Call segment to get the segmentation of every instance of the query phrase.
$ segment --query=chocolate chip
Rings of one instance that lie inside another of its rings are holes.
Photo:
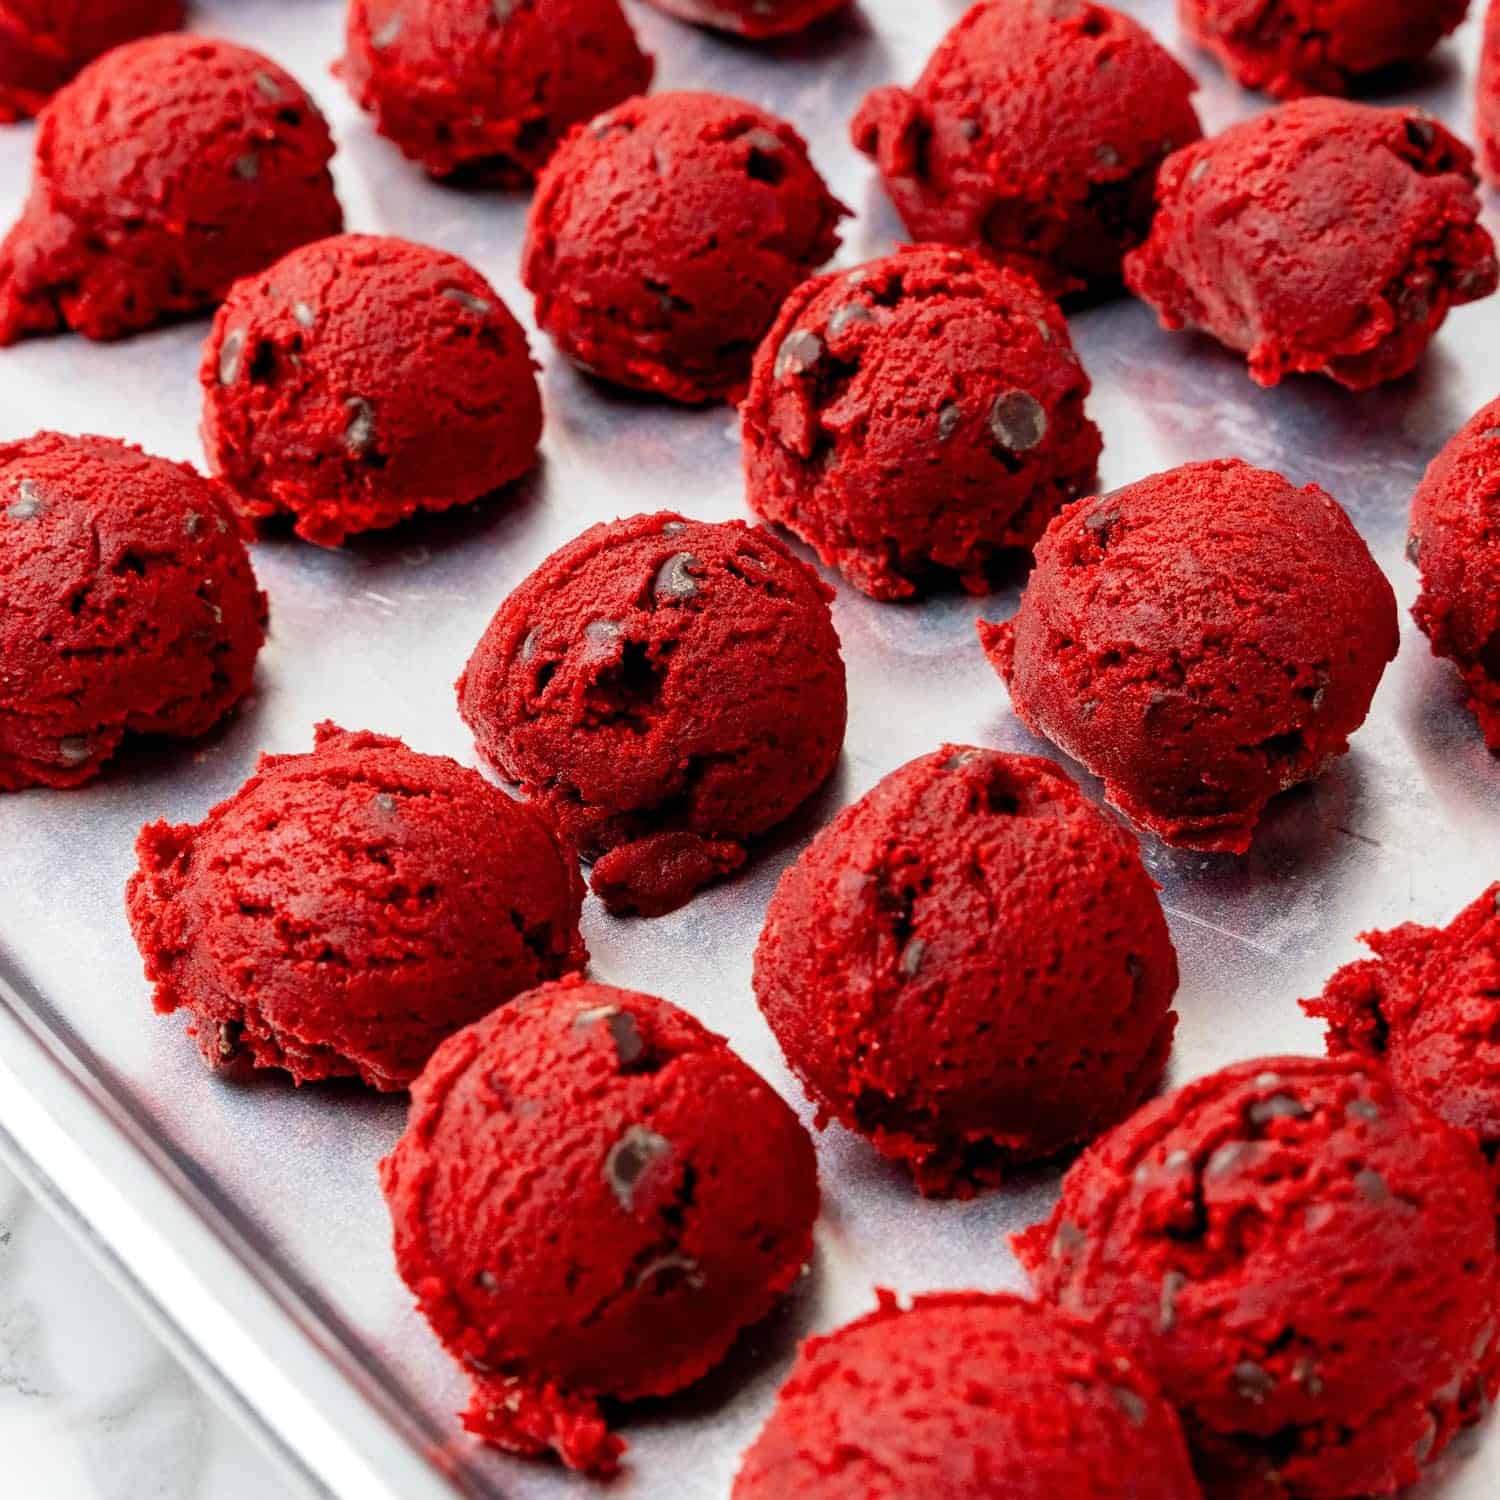
[[[938,412],[938,431],[939,441],[948,442],[960,426],[963,415],[961,406],[955,402],[947,402]]]
[[[523,664],[531,660],[535,655],[539,642],[541,632],[538,628],[532,628],[523,639],[518,654],[519,659]]]
[[[373,800],[376,808],[381,812],[387,814],[395,814],[398,809],[398,802],[395,796],[389,793],[382,792],[375,795]]]
[[[992,432],[999,443],[1013,453],[1024,453],[1037,446],[1046,435],[1048,423],[1045,410],[1035,397],[1024,391],[1011,390],[998,397],[991,411],[989,422]]]
[[[944,763],[943,769],[950,771],[958,770],[983,758],[986,752],[973,748],[964,748],[955,751]]]
[[[817,364],[823,353],[823,342],[814,334],[806,330],[794,330],[783,342],[778,351],[773,368],[774,377],[780,380],[805,373]]]
[[[653,594],[658,599],[671,599],[680,600],[690,598],[699,592],[700,585],[691,570],[701,566],[700,560],[692,554],[683,552],[674,555],[661,565],[653,580]]]
[[[1408,561],[1414,565],[1419,565],[1422,548],[1422,538],[1414,532],[1408,538],[1406,545],[1405,554]]]
[[[1268,1071],[1256,1075],[1253,1082],[1256,1087],[1264,1088],[1275,1087],[1281,1082],[1281,1074]]]
[[[622,633],[620,624],[616,621],[604,619],[589,621],[584,630],[585,642],[596,652],[605,652],[618,640]]]
[[[1262,1404],[1276,1389],[1276,1379],[1258,1363],[1246,1360],[1236,1364],[1233,1371],[1234,1383],[1239,1395],[1254,1404]]]
[[[259,174],[259,160],[258,155],[252,152],[243,154],[237,158],[234,164],[234,171],[242,180],[253,181],[257,179]]]
[[[375,436],[375,410],[370,402],[359,396],[346,399],[345,405],[351,414],[345,433],[345,448],[353,456],[362,456],[373,447]]]
[[[404,23],[404,16],[398,11],[393,13],[383,25],[371,35],[371,45],[377,49],[383,49],[393,44],[400,37]]]
[[[1314,1362],[1309,1358],[1304,1357],[1298,1360],[1293,1369],[1291,1378],[1304,1387],[1311,1396],[1315,1397],[1321,1394],[1324,1388],[1324,1383],[1318,1374]]]
[[[201,533],[203,526],[203,518],[201,514],[195,511],[190,511],[183,518],[183,532],[190,538],[195,538]]]
[[[316,313],[312,306],[305,301],[299,299],[294,301],[291,308],[294,319],[299,325],[305,328],[309,328],[313,326],[316,320]]]
[[[1107,144],[1100,144],[1095,149],[1095,157],[1098,164],[1110,168],[1118,167],[1122,160],[1118,151],[1113,147]]]
[[[1183,1273],[1174,1270],[1166,1273],[1162,1280],[1158,1323],[1159,1331],[1164,1333],[1172,1331],[1177,1322],[1177,1298],[1188,1280]]]
[[[1382,1174],[1373,1168],[1364,1168],[1357,1173],[1354,1180],[1358,1190],[1367,1201],[1376,1204],[1383,1204],[1390,1201],[1392,1196],[1388,1183]]]
[[[58,747],[59,759],[64,766],[75,767],[88,761],[93,754],[93,748],[89,738],[82,736],[68,736],[60,740]]]
[[[1139,1427],[1144,1425],[1148,1411],[1147,1403],[1137,1392],[1127,1387],[1119,1386],[1111,1386],[1111,1395],[1124,1413],[1128,1421],[1134,1426]]]
[[[239,1050],[243,1034],[243,1024],[237,1021],[221,1022],[217,1029],[215,1051],[217,1061],[221,1064],[227,1064],[235,1058]]]
[[[255,84],[262,95],[271,100],[280,100],[282,96],[282,90],[274,77],[264,70],[259,70],[253,75]]]
[[[875,322],[874,312],[865,304],[858,301],[852,301],[838,308],[831,316],[828,323],[828,332],[831,337],[837,337],[843,334],[848,328],[857,324],[866,324]]]
[[[496,18],[502,25],[510,20],[515,11],[517,0],[492,0],[492,10]]]
[[[218,379],[221,386],[228,386],[234,383],[238,376],[241,364],[241,358],[246,336],[245,331],[241,328],[231,329],[225,336],[220,351],[217,369]]]
[[[1292,1118],[1304,1118],[1311,1112],[1299,1100],[1288,1094],[1278,1094],[1263,1100],[1256,1101],[1249,1109],[1249,1118],[1254,1124],[1261,1125],[1277,1119]]]
[[[1349,1102],[1344,1108],[1347,1115],[1369,1122],[1378,1121],[1381,1117],[1381,1112],[1377,1106],[1367,1100],[1356,1099]]]
[[[900,956],[898,967],[901,974],[908,978],[914,977],[920,970],[927,946],[923,939],[914,938],[905,945]]]
[[[972,143],[980,138],[982,132],[982,128],[979,122],[973,119],[964,119],[960,124],[960,133],[965,140]]]
[[[441,295],[457,303],[467,310],[481,316],[489,314],[492,310],[492,303],[486,299],[456,287],[444,288]]]
[[[670,521],[663,524],[661,530],[663,535],[676,535],[686,531],[686,523],[681,521]]]
[[[604,1168],[604,1176],[621,1207],[628,1212],[633,1211],[634,1192],[641,1179],[652,1163],[670,1152],[670,1143],[662,1136],[642,1126],[631,1126],[609,1151]]]
[[[45,504],[39,488],[35,482],[29,479],[23,479],[18,484],[15,498],[7,508],[7,515],[11,520],[24,521],[33,519],[43,513]]]
[[[481,1270],[474,1278],[475,1284],[483,1290],[492,1293],[498,1291],[500,1287],[499,1281],[491,1271]]]
[[[1051,1256],[1053,1260],[1060,1260],[1082,1248],[1086,1241],[1082,1229],[1073,1221],[1065,1219],[1060,1222],[1051,1246]]]
[[[1202,180],[1211,170],[1211,160],[1206,156],[1199,159],[1187,173],[1186,180],[1189,184],[1195,184]]]
[[[1407,117],[1404,123],[1405,131],[1410,144],[1423,151],[1430,150],[1436,139],[1436,131],[1431,120],[1420,113]]]
[[[1117,510],[1101,508],[1092,512],[1084,519],[1083,524],[1088,531],[1096,533],[1107,533],[1121,520],[1121,513]]]
[[[1204,1175],[1206,1181],[1220,1180],[1236,1173],[1248,1163],[1258,1158],[1260,1154],[1255,1143],[1236,1139],[1219,1146],[1210,1156],[1205,1164]]]
[[[742,139],[754,149],[768,153],[774,153],[782,150],[785,144],[780,137],[768,129],[762,127],[748,131]]]
[[[637,1289],[645,1287],[647,1283],[660,1278],[666,1279],[669,1285],[662,1290],[670,1289],[682,1281],[692,1290],[700,1290],[705,1285],[706,1279],[698,1262],[691,1257],[678,1253],[667,1253],[648,1262],[636,1276],[634,1284]]]

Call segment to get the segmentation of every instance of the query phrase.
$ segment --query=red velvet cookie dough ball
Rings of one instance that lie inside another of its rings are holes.
[[[1397,1093],[1385,1071],[1342,1060],[1280,1058],[1240,1063],[1151,1103],[1089,1151],[1068,1173],[1053,1218],[1018,1238],[1017,1248],[1045,1301],[1086,1320],[1153,1372],[1181,1415],[1206,1493],[1235,1500],[1341,1500],[1391,1493],[1415,1481],[1460,1425],[1475,1419],[1496,1386],[1497,1284],[1493,1200],[1480,1153],[1463,1135]]]
[[[1240,84],[1287,99],[1312,94],[1345,94],[1369,75],[1394,66],[1420,61],[1465,19],[1468,0],[1310,0],[1178,0],[1182,29],[1197,45],[1213,53]]]
[[[342,219],[328,167],[334,148],[327,125],[300,85],[271,60],[232,43],[174,33],[118,47],[88,67],[45,108],[37,128],[32,188],[21,217],[0,246],[0,345],[65,326],[96,340],[114,338],[217,304],[237,279],[267,266],[293,247],[340,230]]]
[[[359,105],[374,116],[377,129],[432,175],[517,187],[529,185],[570,127],[648,88],[654,71],[651,58],[642,52],[617,0],[350,0],[347,23],[347,54],[339,69]]]
[[[1500,885],[1492,885],[1445,929],[1406,923],[1390,931],[1364,933],[1361,939],[1376,956],[1346,965],[1332,976],[1320,997],[1302,1002],[1306,1012],[1327,1022],[1327,1043],[1330,1056],[1357,1055],[1382,1062],[1400,1089],[1475,1138],[1492,1164],[1500,1160],[1500,907]]]
[[[216,317],[199,376],[205,393],[203,436],[211,467],[238,492],[245,512],[258,522],[289,514],[299,535],[322,545],[337,545],[347,534],[388,526],[422,511],[439,511],[478,500],[520,477],[534,465],[543,421],[540,395],[524,332],[489,283],[464,260],[395,238],[346,234],[300,248],[264,272],[237,283]]]
[[[0,122],[11,122],[37,114],[54,92],[68,82],[84,65],[116,46],[153,33],[173,30],[184,24],[184,0],[8,0],[0,9]]]
[[[1479,411],[1433,461],[1413,500],[1408,555],[1421,570],[1422,588],[1413,614],[1429,638],[1434,655],[1455,661],[1467,686],[1470,704],[1490,748],[1500,751],[1500,403],[1499,399]]]
[[[500,607],[458,683],[460,708],[486,758],[551,815],[594,863],[592,888],[612,911],[659,915],[683,905],[700,887],[740,867],[751,841],[791,815],[823,785],[838,764],[847,716],[845,674],[825,584],[770,533],[738,523],[708,524],[665,512],[595,526],[548,558]]]
[[[440,1339],[473,1375],[475,1392],[464,1423],[490,1442],[526,1456],[553,1450],[571,1467],[603,1476],[615,1472],[624,1444],[612,1434],[598,1402],[667,1395],[696,1381],[724,1357],[739,1332],[766,1314],[809,1262],[819,1199],[814,1151],[793,1111],[720,1038],[664,1000],[596,984],[564,981],[524,996],[443,1043],[414,1086],[409,1127],[380,1170],[395,1227],[396,1263]]]
[[[1200,1500],[1178,1420],[1155,1384],[1128,1356],[1106,1344],[1088,1327],[1039,1305],[1006,1295],[947,1293],[917,1298],[905,1312],[885,1293],[878,1311],[803,1345],[765,1429],[744,1457],[732,1500],[883,1500],[941,1496],[1033,1500]]]
[[[1042,759],[950,746],[896,770],[825,828],[780,880],[754,960],[756,997],[790,1064],[820,1109],[871,1140],[884,1155],[909,1164],[922,1191],[959,1194],[999,1182],[1009,1170],[1086,1141],[1126,1116],[1161,1080],[1175,1025],[1176,959],[1161,908],[1133,838],[1094,808],[1060,769]]]
[[[720,401],[745,383],[754,351],[789,293],[838,249],[837,223],[846,213],[810,163],[803,140],[791,126],[748,103],[708,93],[669,93],[629,101],[571,134],[539,179],[523,255],[523,279],[536,298],[536,319],[570,359],[603,380],[690,404]]]
[[[1492,182],[1500,182],[1500,5],[1492,0],[1486,12],[1478,86],[1477,131],[1480,144],[1482,169]]]
[[[804,30],[828,16],[845,8],[850,0],[649,0],[659,9],[686,21],[756,40],[784,37]]]
[[[791,296],[757,355],[742,419],[749,501],[764,518],[785,525],[866,593],[878,599],[908,598],[947,577],[980,594],[998,553],[1034,544],[1057,509],[1091,487],[1101,446],[1099,431],[1083,412],[1090,383],[1073,350],[1064,318],[1034,283],[972,251],[926,247],[810,281]]]
[[[1188,465],[1069,507],[1037,546],[1037,562],[1015,618],[1001,626],[980,622],[980,636],[1022,720],[1104,780],[1106,798],[1136,823],[1172,845],[1242,854],[1266,806],[1275,794],[1321,774],[1363,722],[1386,666],[1397,654],[1399,632],[1394,592],[1341,507],[1316,485],[1299,490],[1279,475],[1233,460]]]
[[[205,1060],[217,1068],[243,1057],[256,1067],[284,1068],[296,1082],[353,1076],[380,1090],[405,1089],[442,1039],[527,989],[586,963],[578,922],[583,892],[572,854],[543,819],[452,759],[415,753],[395,739],[320,725],[313,753],[261,757],[255,775],[197,825],[148,824],[138,842],[139,869],[128,886],[128,912],[160,1013],[185,1009]]]
[[[191,739],[207,733],[249,690],[268,615],[226,490],[193,470],[107,438],[43,434],[0,445],[0,792],[35,786],[70,787],[95,778],[128,734]]]
[[[1202,135],[1191,100],[1196,83],[1142,26],[1121,12],[1081,0],[981,0],[962,17],[939,45],[912,91],[889,85],[871,93],[853,121],[853,143],[875,161],[890,195],[914,239],[983,247],[1032,274],[1054,294],[1118,284],[1122,254],[1142,242],[1151,220],[1153,183],[1164,157]]]
[[[1163,169],[1157,187],[1158,211],[1148,239],[1126,262],[1127,285],[1156,309],[1166,329],[1196,328],[1248,357],[1250,373],[1259,384],[1273,386],[1289,373],[1319,373],[1356,390],[1406,375],[1415,366],[1452,307],[1488,297],[1498,285],[1494,242],[1481,223],[1472,152],[1438,122],[1413,108],[1372,108],[1334,99],[1307,99],[1280,107],[1175,154]]]

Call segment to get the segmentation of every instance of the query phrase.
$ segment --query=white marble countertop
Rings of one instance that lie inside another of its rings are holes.
[[[0,1164],[0,1454],[4,1454],[4,1494],[12,1500],[281,1500],[292,1493],[272,1465],[200,1387],[70,1237]]]

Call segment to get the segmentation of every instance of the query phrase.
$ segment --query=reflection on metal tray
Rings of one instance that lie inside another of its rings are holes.
[[[475,760],[450,686],[498,600],[548,552],[594,520],[670,503],[709,520],[744,515],[732,413],[680,411],[608,394],[569,370],[539,339],[549,422],[543,469],[510,500],[326,553],[285,541],[259,546],[255,560],[274,613],[255,698],[214,740],[178,751],[133,754],[87,790],[0,798],[0,1140],[157,1308],[180,1345],[269,1436],[312,1488],[362,1499],[466,1494],[527,1500],[581,1493],[580,1480],[481,1450],[457,1429],[464,1380],[426,1331],[393,1271],[374,1165],[402,1128],[402,1102],[345,1088],[293,1089],[274,1077],[233,1085],[208,1076],[180,1021],[154,1018],[120,899],[138,827],[151,816],[194,819],[243,781],[258,750],[305,750],[319,718],[401,734],[419,749]],[[1407,621],[1404,647],[1351,754],[1315,786],[1280,800],[1246,860],[1148,850],[1183,962],[1176,1078],[1268,1050],[1317,1050],[1320,1035],[1293,1003],[1355,952],[1355,932],[1408,919],[1445,920],[1490,879],[1500,836],[1500,773],[1461,706],[1455,682]],[[1162,334],[1145,308],[1125,300],[1078,316],[1075,338],[1097,388],[1090,408],[1106,433],[1105,487],[1187,460],[1233,454],[1324,485],[1346,505],[1409,604],[1415,579],[1401,556],[1407,500],[1428,458],[1474,408],[1495,395],[1500,299],[1456,314],[1418,377],[1362,396],[1303,379],[1268,394],[1250,385],[1240,362],[1200,340]],[[984,602],[949,596],[917,608],[878,605],[842,589],[835,612],[850,667],[852,714],[845,765],[819,805],[736,881],[655,923],[612,922],[591,902],[585,925],[597,976],[677,999],[722,1033],[791,1097],[799,1097],[749,994],[750,953],[773,882],[814,826],[892,767],[946,739],[1035,751],[975,644],[973,617],[1011,611],[1015,592]],[[1005,1235],[1044,1215],[1057,1186],[1051,1171],[971,1203],[925,1202],[859,1143],[834,1130],[819,1140],[827,1203],[815,1266],[791,1302],[698,1389],[629,1413],[630,1469],[612,1496],[720,1500],[800,1337],[867,1309],[874,1288],[1021,1287]],[[632,0],[632,18],[660,62],[659,85],[712,87],[757,99],[800,125],[837,194],[859,210],[841,259],[852,262],[890,247],[900,228],[847,139],[847,120],[868,86],[914,75],[962,0],[866,0],[853,18],[803,43],[759,51],[682,27]],[[320,95],[341,140],[336,168],[351,227],[424,238],[474,261],[524,318],[530,312],[516,277],[525,200],[438,188],[378,139],[327,73],[342,30],[339,0],[201,0],[197,23],[267,50]],[[59,338],[0,353],[0,438],[47,426],[124,435],[170,457],[196,459],[198,322],[104,348]],[[1474,21],[1406,93],[1466,133],[1478,27]],[[1500,1493],[1500,1428],[1464,1442],[1432,1493],[1467,1500]],[[1196,58],[1209,129],[1264,107]],[[8,218],[24,194],[30,130],[0,131],[0,211]],[[1175,47],[1171,0],[1122,0]]]

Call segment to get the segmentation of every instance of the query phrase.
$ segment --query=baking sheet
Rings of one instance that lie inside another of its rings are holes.
[[[450,686],[497,603],[543,556],[595,520],[671,504],[705,520],[744,516],[733,414],[676,410],[609,393],[571,371],[537,338],[548,418],[543,469],[505,501],[328,552],[284,541],[256,548],[274,628],[252,701],[208,743],[123,758],[103,781],[81,791],[0,797],[0,1124],[36,1174],[52,1176],[113,1243],[115,1257],[240,1402],[333,1493],[461,1493],[538,1500],[588,1492],[584,1481],[481,1450],[456,1427],[465,1380],[436,1346],[394,1273],[374,1165],[401,1131],[404,1104],[346,1087],[295,1089],[274,1076],[234,1085],[206,1074],[178,1019],[155,1018],[121,906],[136,830],[151,816],[193,820],[241,784],[259,750],[306,750],[318,719],[400,734],[416,748],[476,761]],[[1350,755],[1313,787],[1281,798],[1245,860],[1144,848],[1168,910],[1183,970],[1175,1079],[1261,1052],[1319,1049],[1320,1034],[1293,1003],[1355,952],[1357,931],[1407,920],[1444,921],[1496,874],[1500,765],[1484,750],[1452,677],[1405,618],[1403,648]],[[1105,432],[1104,488],[1183,461],[1233,454],[1325,486],[1346,505],[1409,606],[1416,579],[1401,557],[1407,503],[1426,461],[1475,407],[1500,392],[1500,299],[1458,312],[1417,377],[1359,396],[1307,379],[1262,393],[1235,358],[1198,339],[1160,333],[1147,309],[1126,300],[1077,317],[1074,337],[1097,387],[1090,410]],[[1018,592],[883,607],[841,587],[835,613],[850,671],[851,717],[845,762],[829,791],[738,880],[653,923],[612,921],[591,901],[584,919],[596,977],[669,996],[715,1027],[809,1115],[751,999],[750,955],[774,880],[817,825],[895,766],[949,739],[1049,754],[1021,729],[975,643],[973,617],[1009,615]],[[815,1264],[786,1307],[743,1340],[728,1365],[688,1394],[631,1412],[629,1469],[611,1496],[721,1500],[799,1339],[868,1309],[875,1288],[1023,1287],[1005,1237],[1049,1210],[1058,1173],[1040,1171],[972,1204],[925,1202],[859,1142],[835,1129],[818,1140],[826,1199]],[[913,77],[963,0],[865,0],[849,20],[796,43],[756,50],[692,30],[627,0],[644,41],[659,59],[658,87],[705,87],[745,95],[795,121],[837,193],[857,211],[840,263],[886,251],[900,227],[847,138],[847,120],[870,85]],[[340,138],[335,171],[351,228],[421,238],[471,259],[531,326],[517,271],[525,199],[436,187],[376,136],[327,72],[342,30],[339,0],[199,0],[196,24],[268,51],[318,95]],[[199,321],[102,349],[65,337],[0,352],[0,439],[46,426],[123,435],[167,456],[198,461],[196,363],[206,324]],[[1477,18],[1402,92],[1468,134]],[[1204,123],[1212,130],[1265,106],[1179,47],[1170,0],[1122,0],[1200,74]],[[1461,1500],[1500,1494],[1500,1428],[1464,1441],[1423,1494]],[[0,217],[8,220],[24,194],[31,130],[0,130]]]

